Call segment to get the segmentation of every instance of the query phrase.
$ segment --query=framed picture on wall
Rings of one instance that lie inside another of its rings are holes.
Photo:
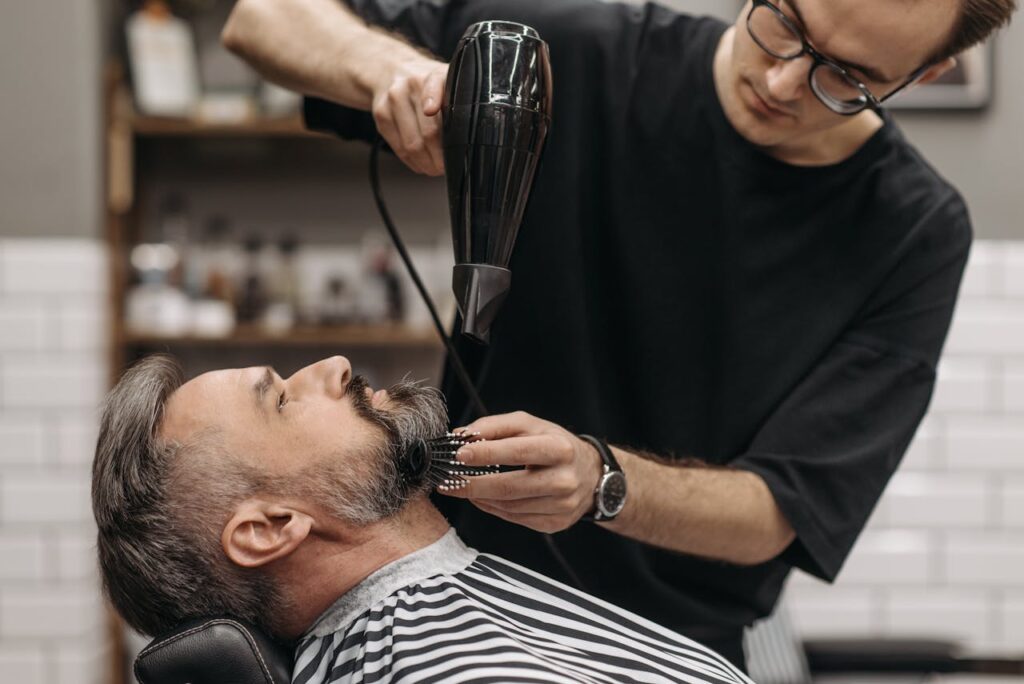
[[[981,109],[989,104],[992,96],[993,84],[992,76],[994,47],[992,41],[972,48],[958,56],[956,66],[937,80],[925,85],[919,86],[894,98],[887,106],[896,109],[921,109],[950,110]]]

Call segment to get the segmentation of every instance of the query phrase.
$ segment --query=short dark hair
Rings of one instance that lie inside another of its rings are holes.
[[[993,32],[1009,23],[1017,5],[1016,0],[960,0],[960,13],[949,39],[935,57],[933,61],[939,61],[958,54],[988,38]]]
[[[220,533],[234,503],[262,486],[258,475],[219,449],[216,434],[206,433],[184,445],[159,438],[159,430],[167,400],[184,382],[181,366],[172,357],[156,355],[145,358],[128,370],[106,398],[92,471],[92,504],[98,529],[97,546],[105,593],[128,624],[143,634],[155,635],[169,630],[185,619],[225,613],[249,620],[274,633],[273,615],[280,615],[281,601],[271,579],[261,570],[241,568],[230,561],[220,546]]]

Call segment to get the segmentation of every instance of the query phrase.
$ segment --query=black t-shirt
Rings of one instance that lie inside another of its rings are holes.
[[[712,59],[725,25],[678,14],[658,5],[628,6],[577,0],[355,1],[356,10],[373,23],[389,25],[447,60],[466,26],[482,19],[507,19],[532,25],[551,46],[555,96],[552,131],[512,261],[513,287],[493,329],[489,351],[460,343],[491,413],[524,410],[575,431],[605,436],[612,443],[671,457],[691,456],[762,475],[798,538],[778,559],[750,568],[655,549],[583,522],[554,538],[591,593],[690,635],[728,633],[770,612],[791,565],[828,580],[834,579],[925,413],[971,239],[970,221],[960,196],[910,147],[891,120],[846,161],[826,167],[794,167],[769,157],[742,138],[727,121],[713,88]],[[452,520],[467,543],[564,580],[565,576],[538,534],[467,507],[458,507]],[[349,138],[373,132],[369,117],[312,99],[306,103],[309,124]],[[451,378],[445,383],[455,424],[466,422],[466,401]]]

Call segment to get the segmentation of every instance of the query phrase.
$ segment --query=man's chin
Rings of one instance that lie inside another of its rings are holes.
[[[787,136],[775,126],[770,124],[763,123],[755,118],[749,117],[739,125],[734,125],[738,133],[747,141],[754,146],[765,149],[770,149],[783,143]]]

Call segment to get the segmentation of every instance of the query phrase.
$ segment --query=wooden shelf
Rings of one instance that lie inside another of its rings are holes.
[[[125,331],[121,336],[120,344],[138,347],[292,347],[305,346],[372,347],[390,349],[415,348],[426,349],[441,348],[442,344],[433,329],[396,325],[382,324],[375,325],[317,326],[300,326],[280,334],[269,333],[256,326],[240,326],[230,335],[225,337],[181,336],[165,336]]]
[[[195,119],[156,117],[133,114],[130,118],[130,127],[134,134],[140,137],[234,137],[238,138],[253,137],[306,138],[322,137],[318,134],[305,128],[299,115],[277,118],[259,118],[237,123],[225,123],[209,122]]]

